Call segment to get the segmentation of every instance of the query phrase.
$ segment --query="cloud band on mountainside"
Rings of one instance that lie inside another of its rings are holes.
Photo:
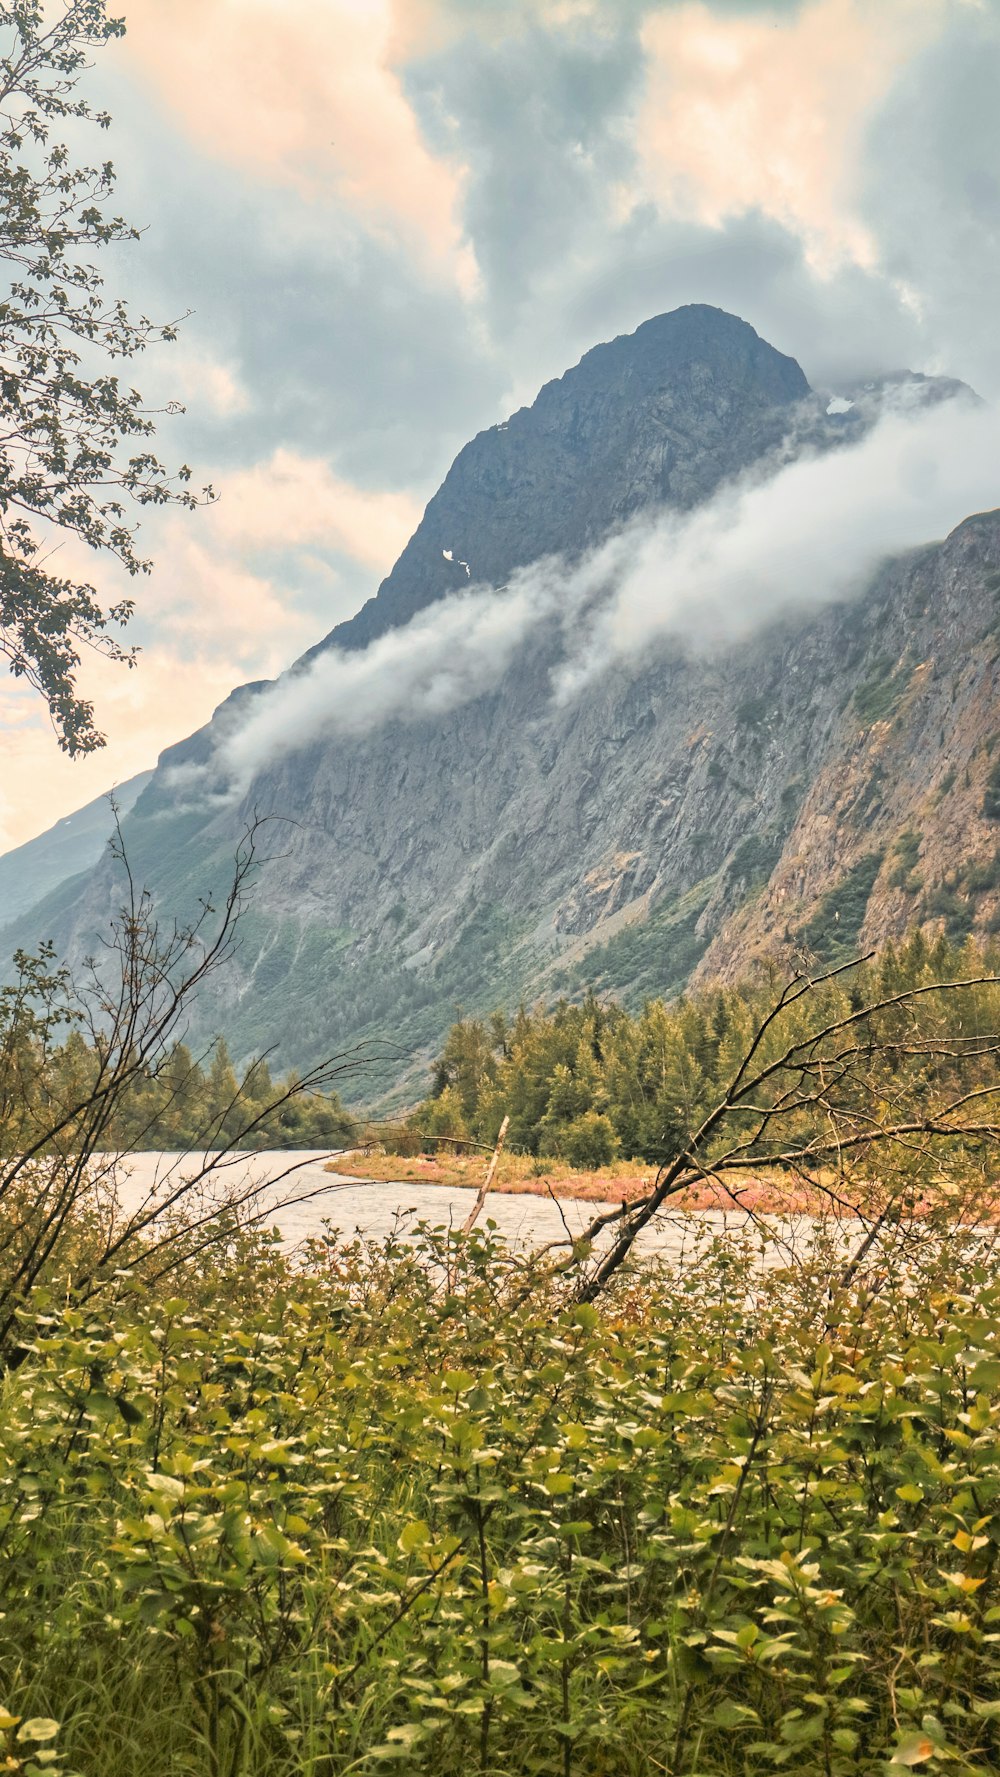
[[[557,645],[551,687],[555,703],[566,704],[612,666],[638,670],[673,639],[704,649],[737,642],[769,621],[860,593],[883,557],[935,541],[972,512],[1000,505],[1000,413],[965,401],[952,401],[917,411],[890,410],[859,443],[787,462],[764,480],[758,474],[728,486],[692,513],[665,512],[638,520],[572,566],[553,557],[521,569],[502,590],[478,586],[442,599],[361,651],[326,650],[255,699],[239,726],[220,737],[210,776],[231,794],[244,791],[261,765],[331,734],[356,739],[387,724],[433,718],[487,694],[499,683],[528,639],[543,628]]]

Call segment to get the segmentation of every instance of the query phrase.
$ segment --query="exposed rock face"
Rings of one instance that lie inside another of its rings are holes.
[[[919,921],[955,935],[996,930],[1000,907],[1000,649],[1000,511],[966,519],[945,542],[888,566],[859,606],[803,630],[782,655],[782,672],[801,686],[833,671],[829,732],[816,735],[800,807],[765,887],[730,917],[721,921],[710,903],[703,929],[716,928],[698,968],[699,978],[735,977],[751,955],[767,953],[790,960],[832,947],[877,945]],[[758,741],[758,772],[783,769],[783,742],[770,712]],[[846,651],[840,666],[817,658],[814,645],[831,620],[837,623]],[[853,878],[857,887],[846,919],[842,886]]]
[[[1000,754],[998,694],[1000,514],[964,523],[947,542],[888,566],[864,599],[781,624],[726,652],[662,651],[641,671],[608,670],[587,695],[560,707],[549,694],[556,640],[530,646],[494,692],[436,719],[390,724],[363,740],[326,739],[278,759],[257,777],[240,808],[185,808],[159,773],[125,826],[132,868],[174,912],[223,882],[241,829],[253,809],[279,813],[240,951],[204,1024],[225,1027],[240,1051],[277,1044],[282,1062],[301,1063],[369,1035],[388,1039],[402,1058],[370,1073],[358,1093],[423,1090],[423,1061],[461,1005],[471,1010],[593,984],[631,999],[675,991],[690,977],[733,976],[765,950],[791,958],[901,931],[915,916],[962,929],[992,921],[1000,892],[989,876],[1000,833],[987,781]],[[378,597],[321,645],[360,646],[470,578],[501,583],[514,567],[554,550],[576,555],[641,508],[695,505],[724,481],[798,438],[825,449],[871,422],[871,390],[831,414],[798,369],[733,317],[697,307],[649,323],[633,336],[596,349],[533,405],[464,449]],[[108,864],[57,894],[6,942],[51,930],[64,945],[88,948],[119,894]],[[204,757],[212,738],[205,732],[171,752],[171,761]],[[982,859],[978,874],[956,877],[969,858]]]
[[[450,591],[473,580],[500,586],[515,568],[550,553],[579,554],[641,509],[664,504],[687,508],[707,498],[720,484],[781,443],[789,427],[789,408],[811,394],[799,364],[765,344],[748,324],[717,309],[693,305],[650,320],[634,333],[590,350],[573,370],[544,386],[533,405],[473,439],[460,453],[417,530],[377,594],[354,618],[336,628],[321,646],[361,647]]]

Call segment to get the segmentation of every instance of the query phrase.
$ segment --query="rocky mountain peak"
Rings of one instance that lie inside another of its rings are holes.
[[[795,360],[778,352],[738,317],[705,305],[690,305],[650,319],[635,331],[589,350],[575,367],[544,385],[534,403],[480,434],[461,450],[416,532],[376,594],[353,619],[336,627],[318,647],[360,648],[450,592],[477,582],[500,584],[518,567],[552,553],[578,555],[639,510],[664,503],[684,508],[706,499],[718,485],[779,444],[789,428],[789,408],[811,395],[808,381]]]

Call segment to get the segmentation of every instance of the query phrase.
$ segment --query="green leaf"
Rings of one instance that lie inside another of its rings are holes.
[[[387,1737],[390,1742],[407,1747],[411,1747],[427,1736],[427,1729],[419,1723],[411,1722],[390,1728]]]
[[[756,1711],[729,1698],[725,1698],[717,1704],[712,1713],[711,1719],[714,1724],[724,1728],[731,1729],[749,1722],[759,1722],[759,1717]]]
[[[425,1520],[419,1519],[408,1523],[403,1529],[398,1538],[398,1546],[404,1554],[411,1554],[428,1543],[431,1535],[429,1526]]]
[[[908,1735],[893,1751],[891,1757],[891,1765],[908,1768],[912,1768],[934,1756],[936,1750],[934,1742],[924,1731]]]
[[[511,1662],[497,1659],[489,1661],[489,1677],[491,1686],[501,1690],[507,1689],[516,1684],[520,1683],[521,1675],[518,1666]]]
[[[29,1719],[23,1723],[17,1735],[17,1741],[43,1741],[51,1739],[58,1734],[60,1723],[50,1718],[37,1717]]]

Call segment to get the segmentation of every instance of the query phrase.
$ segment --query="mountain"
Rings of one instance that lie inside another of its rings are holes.
[[[677,643],[650,651],[639,666],[607,668],[580,697],[559,701],[550,692],[564,633],[557,622],[538,625],[488,690],[437,713],[416,715],[404,703],[365,736],[322,730],[294,749],[273,751],[235,798],[199,793],[197,774],[267,688],[242,687],[201,733],[167,752],[124,826],[131,867],[172,918],[224,884],[241,831],[255,811],[276,814],[238,954],[200,1017],[242,1053],[276,1044],[281,1063],[298,1065],[372,1035],[388,1039],[402,1059],[366,1073],[357,1097],[422,1091],[426,1059],[456,1013],[594,986],[632,1001],[741,971],[754,954],[825,959],[923,920],[977,930],[1000,916],[1000,733],[995,684],[1000,656],[1000,514],[971,518],[944,541],[885,564],[861,597],[776,621],[740,642],[703,650]],[[733,315],[691,306],[594,350],[517,415],[475,438],[461,453],[377,596],[293,669],[291,680],[333,647],[346,656],[394,633],[456,588],[504,584],[518,569],[554,553],[571,563],[640,512],[691,511],[750,468],[763,476],[794,453],[836,450],[860,437],[889,400],[950,400],[961,385],[907,376],[839,394],[812,392],[800,368]],[[84,882],[65,883],[1,936],[6,947],[51,933],[68,950],[89,949],[120,896],[112,863],[105,857]]]
[[[474,581],[499,586],[519,566],[550,554],[580,555],[641,510],[666,504],[685,510],[706,500],[720,484],[780,445],[787,432],[790,411],[811,394],[799,364],[768,346],[746,323],[719,310],[690,306],[648,321],[633,334],[593,348],[571,372],[545,385],[532,405],[475,438],[460,453],[398,561],[371,601],[318,645],[360,648],[466,582],[465,562]],[[445,548],[455,557],[450,565],[441,555]]]
[[[112,794],[121,816],[127,815],[154,775],[146,770],[58,822],[42,834],[0,857],[0,927],[14,921],[71,877],[91,870],[98,862],[114,829]]]

